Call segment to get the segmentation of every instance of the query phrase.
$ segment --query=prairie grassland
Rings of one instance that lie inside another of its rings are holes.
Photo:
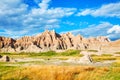
[[[75,65],[73,64],[68,66],[64,65],[50,65],[52,64],[47,65],[42,62],[38,61],[26,62],[17,62],[13,63],[5,62],[0,62],[0,80],[119,80],[120,78],[120,57],[116,57],[108,54],[104,54],[100,56],[94,55],[92,56],[93,60],[97,62],[98,61],[113,60],[117,61],[110,66],[103,67],[93,66],[95,65],[91,66]],[[7,55],[13,58],[42,58],[47,59],[44,61],[47,61],[48,58],[55,58],[63,60],[64,60],[68,59],[72,57],[76,59],[77,58],[79,58],[84,55],[78,54],[81,52],[77,50],[73,51],[74,50],[67,50],[69,51],[59,53],[55,53],[54,51],[45,52],[38,54],[40,53],[18,53],[20,54],[12,53],[3,53],[0,55]],[[29,65],[25,65],[29,63],[31,64]],[[57,59],[53,59],[55,60]],[[48,61],[50,61],[49,59]]]
[[[54,51],[42,52],[36,53],[32,52],[26,53],[28,52],[14,53],[0,53],[0,55],[7,55],[11,57],[12,58],[27,58],[25,57],[30,58],[36,58],[36,57],[40,58],[38,57],[42,58],[51,57],[49,58],[54,57],[72,57],[70,56],[75,57],[81,57],[84,55],[80,54],[80,50],[75,50],[69,49],[71,50],[67,50],[64,52],[58,52],[58,53]]]
[[[92,55],[91,56],[93,60],[93,61],[98,62],[108,60],[116,60],[120,57],[116,57],[110,54],[107,54],[97,55],[94,54]]]
[[[64,66],[50,65],[40,65],[24,66],[0,66],[0,80],[119,80],[120,78],[120,61],[118,61],[114,63],[110,66],[108,67],[104,67],[88,66],[78,66],[78,65],[76,66],[72,65],[68,66]]]
[[[11,72],[7,73],[3,75],[2,75],[0,79],[3,80],[101,80],[102,76],[103,78],[105,73],[106,75],[109,71],[109,68],[105,67],[100,67],[84,66],[52,66],[48,65],[50,66],[34,66],[26,67],[18,68],[18,69]]]
[[[115,52],[115,54],[120,54],[120,52]]]
[[[93,61],[98,62],[108,60],[116,60],[116,57],[103,56],[95,56],[97,57],[92,57]]]
[[[110,54],[104,54],[100,55],[99,56],[97,55],[91,55],[92,58],[94,62],[100,62],[105,61],[108,60],[106,61],[110,60],[108,61],[114,60],[118,62],[119,60],[120,62],[120,56],[114,56]]]

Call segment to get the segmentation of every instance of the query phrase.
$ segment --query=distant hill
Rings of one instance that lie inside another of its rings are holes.
[[[17,39],[15,39],[4,37],[1,36],[0,39],[0,51],[3,52],[40,52],[52,50],[54,51],[70,49],[88,50],[92,50],[105,51],[104,49],[105,49],[111,52],[115,52],[120,50],[119,47],[120,47],[120,41],[114,41],[114,42],[109,40],[107,37],[99,36],[101,37],[91,38],[84,38],[83,36],[79,35],[75,36],[69,32],[65,34],[59,34],[54,31],[50,31],[46,30],[46,31],[42,33],[35,36],[25,36],[21,38]],[[119,50],[117,50],[118,48]]]

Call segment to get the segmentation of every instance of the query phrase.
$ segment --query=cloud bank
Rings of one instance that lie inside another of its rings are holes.
[[[0,0],[0,5],[3,7],[0,7],[0,30],[4,31],[2,32],[0,32],[0,34],[8,36],[17,37],[25,35],[30,35],[34,33],[34,34],[40,32],[40,30],[51,29],[51,28],[55,28],[59,27],[59,23],[63,17],[71,16],[76,10],[75,8],[64,8],[60,7],[56,8],[49,8],[49,2],[52,0],[43,0],[39,3],[38,4],[37,2],[38,6],[37,8],[31,8],[30,10],[29,6],[30,7],[29,5],[24,3],[23,0],[2,0],[1,2]]]
[[[90,15],[96,17],[102,16],[103,17],[115,17],[120,18],[120,2],[118,3],[113,3],[104,5],[99,8],[93,9],[91,9],[87,8],[89,9],[84,9],[78,13],[77,12],[77,16],[83,16]]]
[[[35,3],[35,6],[32,6],[24,2],[26,0],[1,0],[0,3],[0,5],[3,7],[0,7],[0,36],[6,36],[15,38],[27,35],[31,35],[36,34],[46,29],[50,29],[59,28],[61,24],[66,27],[70,28],[72,26],[76,26],[78,25],[80,21],[71,21],[75,19],[77,20],[79,20],[73,17],[75,17],[85,20],[84,17],[88,15],[91,15],[92,17],[115,18],[120,19],[120,2],[116,3],[112,3],[103,5],[101,7],[95,8],[80,9],[80,11],[76,8],[54,7],[50,7],[50,2],[53,0],[30,0],[35,2],[32,3]],[[119,36],[120,30],[120,24],[113,24],[109,22],[105,21],[101,22],[97,22],[100,24],[94,23],[90,23],[93,25],[89,25],[89,24],[89,22],[84,21],[84,23],[80,23],[80,26],[82,26],[82,24],[86,24],[86,27],[83,27],[83,29],[72,30],[71,32],[75,34],[80,34],[86,37],[94,36],[92,37],[101,36],[106,36],[112,39],[116,39],[120,38],[120,34]],[[67,18],[68,20],[64,20],[62,21],[63,18]],[[84,18],[80,18],[81,16]],[[68,16],[69,17],[71,18],[68,19]],[[69,26],[66,26],[67,25]],[[72,29],[74,28],[71,28]]]
[[[70,31],[66,31],[69,32],[70,32],[74,34],[75,35],[80,34],[86,37],[93,37],[102,36],[106,36],[112,40],[120,39],[120,34],[119,36],[120,32],[120,25],[114,25],[108,22],[102,22],[99,24],[95,24],[89,25],[89,27],[88,28],[80,29]],[[62,32],[62,33],[66,33],[67,32]]]

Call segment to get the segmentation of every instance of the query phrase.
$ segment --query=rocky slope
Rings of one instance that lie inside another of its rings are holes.
[[[50,31],[46,30],[46,31],[42,33],[35,36],[25,36],[21,38],[15,40],[15,39],[3,37],[0,37],[0,51],[3,52],[39,52],[51,50],[57,51],[58,50],[74,49],[85,50],[98,50],[102,51],[102,48],[103,50],[104,52],[104,50],[103,47],[104,48],[109,49],[108,47],[115,47],[111,45],[115,44],[113,43],[115,42],[111,42],[108,38],[104,37],[90,38],[85,38],[80,35],[75,36],[68,32],[69,33],[63,34],[59,34],[54,31]],[[119,47],[120,45],[116,44],[117,45],[119,45],[116,47]]]

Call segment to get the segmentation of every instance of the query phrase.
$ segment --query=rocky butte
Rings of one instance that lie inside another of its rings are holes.
[[[69,32],[65,34],[59,34],[54,31],[55,30],[51,31],[46,30],[46,31],[42,33],[35,36],[25,36],[21,38],[15,39],[4,37],[0,36],[0,51],[3,52],[40,52],[52,50],[55,51],[61,51],[69,49],[87,50],[95,50],[103,52],[119,52],[120,50],[120,42],[119,40],[115,41],[111,41],[106,37],[102,37],[102,36],[94,38],[84,38],[83,36],[79,35],[75,36]]]

